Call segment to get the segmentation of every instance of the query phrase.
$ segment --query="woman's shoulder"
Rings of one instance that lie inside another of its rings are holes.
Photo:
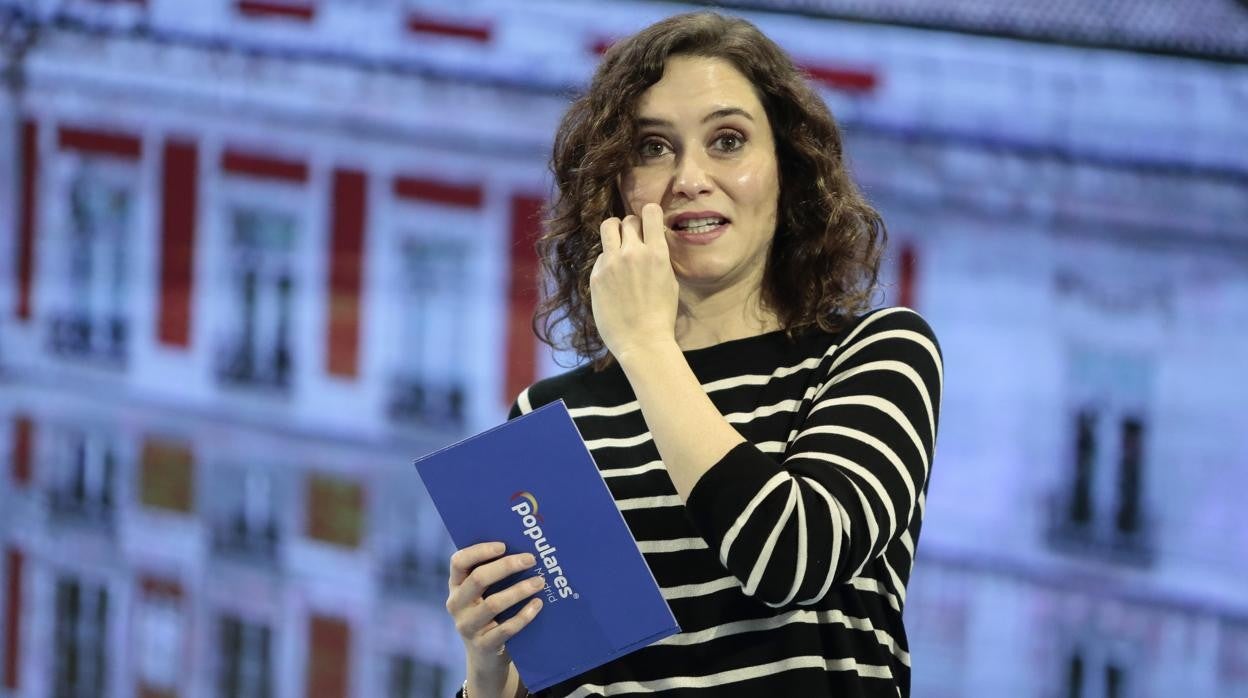
[[[519,393],[511,409],[509,419],[562,399],[571,407],[595,404],[594,401],[611,401],[616,394],[631,395],[631,389],[622,373],[614,363],[602,369],[596,369],[590,362],[558,374],[538,380]]]
[[[915,310],[901,305],[873,309],[858,315],[842,317],[833,321],[830,330],[815,325],[805,328],[797,334],[798,350],[812,356],[821,355],[830,359],[847,352],[857,345],[873,343],[884,338],[907,339],[930,345],[939,350],[935,332],[925,318]]]
[[[871,310],[858,316],[842,327],[838,337],[840,345],[851,343],[886,332],[912,332],[931,342],[936,342],[936,335],[927,319],[914,309],[903,306],[890,306]]]
[[[887,364],[905,364],[939,383],[943,381],[943,353],[934,330],[926,318],[914,310],[902,305],[875,309],[861,315],[840,329],[825,355],[831,377],[843,372],[860,372],[864,364],[883,362],[880,366]],[[925,373],[933,368],[935,373]]]

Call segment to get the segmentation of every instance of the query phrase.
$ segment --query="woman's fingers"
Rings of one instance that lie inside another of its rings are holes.
[[[493,660],[502,655],[505,642],[529,624],[541,607],[540,598],[530,598],[545,586],[545,578],[539,575],[529,577],[483,599],[483,590],[512,575],[532,569],[536,562],[534,554],[526,553],[503,556],[506,547],[500,542],[475,544],[452,554],[448,596],[446,606],[468,651]],[[501,623],[495,619],[502,611],[518,606],[516,614]]]
[[[660,205],[656,203],[649,203],[642,208],[642,222],[645,244],[653,249],[662,253],[665,258],[668,253],[668,246],[666,236],[666,228],[663,211]]]
[[[622,243],[620,226],[622,221],[619,218],[613,217],[605,220],[600,224],[600,235],[604,254],[605,253],[616,251],[620,248]]]
[[[511,555],[475,567],[464,579],[462,583],[452,588],[446,604],[448,610],[454,615],[463,609],[473,606],[481,599],[484,591],[491,585],[509,576],[530,568],[535,564],[535,557],[530,553]]]
[[[638,216],[629,214],[622,219],[620,226],[621,228],[621,246],[626,247],[636,244],[640,244],[642,240],[641,220]]]
[[[474,545],[456,551],[450,558],[450,576],[448,582],[450,589],[460,585],[472,570],[482,563],[502,555],[505,551],[505,545],[500,542],[488,542]]]
[[[497,652],[503,647],[505,642],[529,624],[536,616],[541,609],[543,604],[540,598],[534,598],[518,613],[501,624],[495,624],[491,627],[487,627],[472,639],[474,646],[483,653],[490,653]]]
[[[533,596],[545,587],[545,579],[540,576],[535,576],[516,583],[503,590],[484,598],[480,603],[461,612],[456,620],[461,626],[461,634],[475,634],[487,626],[501,613]]]
[[[637,243],[643,243],[666,252],[667,248],[666,229],[663,219],[663,209],[657,204],[651,203],[643,207],[641,216],[631,214],[621,218],[614,217],[606,219],[600,224],[600,235],[604,254],[616,251]]]

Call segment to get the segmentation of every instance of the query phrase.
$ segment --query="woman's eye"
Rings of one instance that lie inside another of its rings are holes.
[[[718,137],[715,142],[719,149],[727,152],[735,151],[741,148],[744,142],[741,137],[735,134],[723,134]]]
[[[663,155],[666,150],[666,146],[661,141],[647,141],[642,143],[639,150],[640,155],[645,158],[657,157]]]

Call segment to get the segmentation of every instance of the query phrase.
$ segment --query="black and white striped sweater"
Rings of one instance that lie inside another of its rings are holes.
[[[587,366],[535,383],[517,398],[512,417],[562,397],[684,632],[548,689],[540,696],[612,696],[659,692],[671,696],[838,696],[909,696],[910,664],[901,612],[922,520],[938,418],[943,375],[940,350],[928,323],[908,308],[888,308],[864,315],[834,335],[812,330],[791,341],[780,331],[685,352],[686,359],[714,404],[748,442],[732,450],[697,482],[687,504],[682,504],[659,457],[632,390],[618,364],[597,373]]]

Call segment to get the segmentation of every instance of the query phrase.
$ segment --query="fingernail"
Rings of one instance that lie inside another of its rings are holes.
[[[522,556],[521,561],[524,566],[531,566],[535,564],[535,557],[531,554],[526,554]]]
[[[502,555],[506,549],[505,544],[501,543],[497,543],[490,547],[492,554],[497,555]]]

